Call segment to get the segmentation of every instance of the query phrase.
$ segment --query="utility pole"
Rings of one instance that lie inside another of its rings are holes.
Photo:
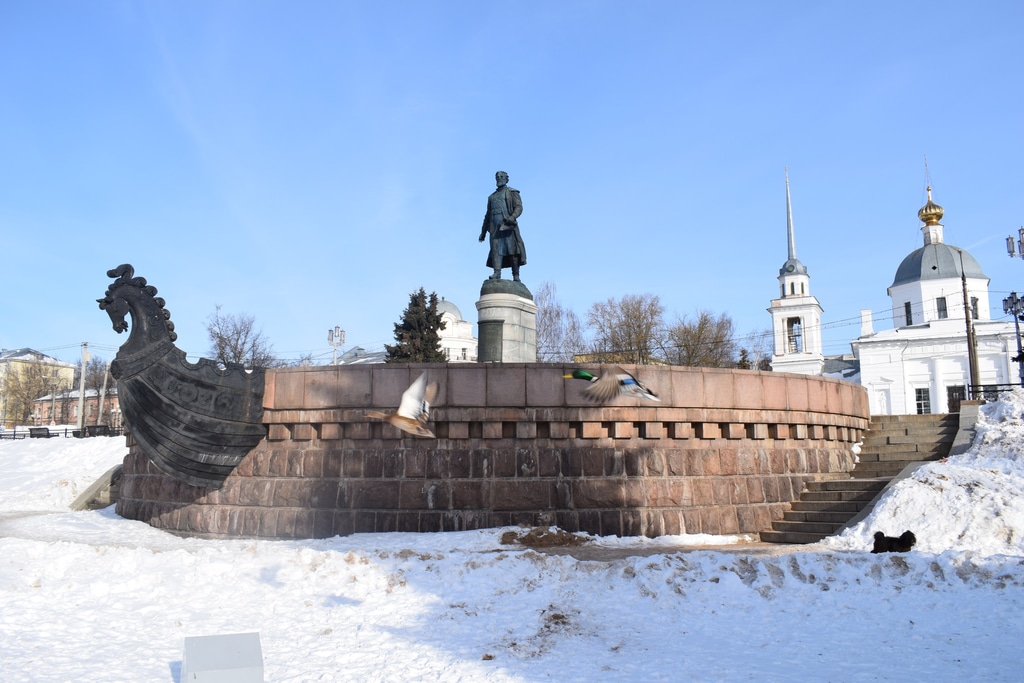
[[[333,352],[332,365],[337,365],[337,351],[339,346],[343,346],[345,339],[345,330],[341,329],[340,326],[336,326],[332,329],[329,329],[328,334],[328,343],[334,347]]]
[[[974,393],[980,389],[980,373],[977,355],[977,344],[966,280],[963,264],[963,252],[959,251],[960,257],[962,290],[965,313],[970,378],[971,387],[968,392],[968,397],[972,399],[978,398]]]
[[[1024,310],[1024,303],[1015,292],[1011,292],[1010,296],[1002,300],[1004,313],[1011,313],[1014,318],[1017,348],[1018,354],[1012,360],[1018,363],[1021,387],[1024,387],[1024,349],[1022,349],[1022,345],[1020,333],[1020,318]]]
[[[58,375],[55,369],[53,374],[49,381],[51,393],[51,401],[50,422],[51,426],[56,424],[55,417],[55,406],[56,390],[58,382]]]
[[[82,349],[81,370],[79,388],[79,404],[77,425],[80,436],[85,436],[84,431],[84,423],[85,417],[84,413],[85,401],[85,377],[88,363],[90,356],[87,346],[87,342],[82,342]]]
[[[105,367],[101,393],[100,397],[99,397],[98,412],[96,419],[96,425],[100,424],[103,416],[105,405],[105,400],[107,392],[107,381],[109,374],[109,362]]]

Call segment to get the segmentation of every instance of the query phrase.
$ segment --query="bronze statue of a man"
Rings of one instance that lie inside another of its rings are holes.
[[[494,269],[489,279],[501,279],[501,269],[511,267],[514,281],[520,281],[519,267],[526,264],[526,249],[520,234],[517,219],[524,212],[519,191],[508,186],[508,175],[503,171],[498,171],[495,176],[497,189],[490,195],[479,238],[480,243],[484,241],[486,235],[490,234],[490,247],[487,259],[487,265]]]

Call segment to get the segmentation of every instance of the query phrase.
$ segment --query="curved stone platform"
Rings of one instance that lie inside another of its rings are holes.
[[[578,366],[545,364],[388,364],[277,369],[267,371],[263,420],[269,432],[218,489],[199,488],[172,479],[158,470],[130,440],[116,512],[178,534],[208,537],[312,538],[359,532],[460,530],[506,526],[553,524],[567,530],[604,535],[729,534],[766,531],[799,496],[806,481],[848,476],[855,463],[849,447],[861,438],[870,417],[864,388],[838,380],[782,373],[681,367],[625,366],[660,396],[661,403],[621,398],[601,407],[588,404],[580,393],[587,383],[561,377]],[[405,389],[421,371],[441,385],[431,421],[438,440],[410,438],[386,423],[364,417],[369,409],[393,410]]]

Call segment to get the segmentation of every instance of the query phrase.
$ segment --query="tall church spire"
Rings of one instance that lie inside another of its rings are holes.
[[[821,337],[821,317],[822,309],[816,298],[810,294],[808,269],[797,259],[792,213],[792,205],[787,166],[785,170],[786,194],[786,216],[788,257],[779,272],[779,298],[772,300],[768,311],[772,316],[774,348],[771,364],[773,370],[816,375],[821,374],[824,362]]]
[[[796,253],[795,238],[795,234],[793,226],[792,211],[788,174],[788,167],[785,167],[786,198],[787,226],[788,257],[779,272],[779,279],[798,275],[801,276],[807,276],[807,270],[797,257]]]
[[[795,235],[793,226],[792,211],[788,173],[788,167],[784,167],[785,171],[786,197],[787,219],[788,251],[788,260],[796,260],[797,256],[795,244]]]

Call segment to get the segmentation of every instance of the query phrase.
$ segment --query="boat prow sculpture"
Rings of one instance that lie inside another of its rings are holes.
[[[175,346],[176,334],[164,301],[144,278],[135,276],[131,264],[124,264],[107,272],[108,277],[116,278],[98,304],[108,314],[117,333],[130,329],[125,317],[130,314],[132,321],[129,338],[120,348],[110,367],[111,375],[116,379],[120,406],[131,435],[152,462],[163,472],[181,481],[200,487],[219,487],[241,460],[267,433],[262,421],[264,384],[264,367],[247,369],[239,364],[223,365],[204,357],[194,364],[187,361],[185,353]]]

